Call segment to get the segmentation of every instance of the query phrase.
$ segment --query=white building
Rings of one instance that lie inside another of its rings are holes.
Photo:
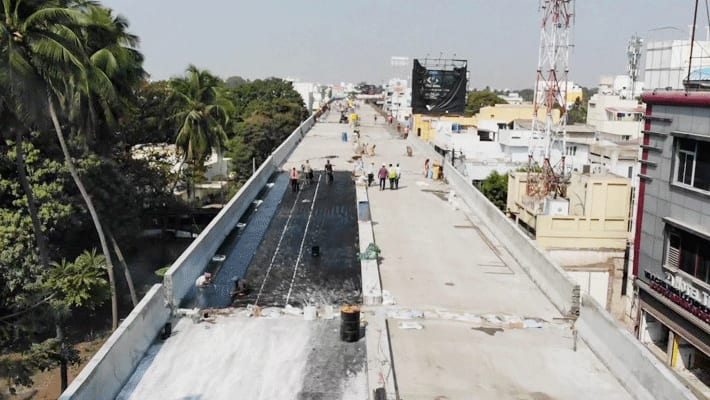
[[[505,123],[495,122],[495,126],[491,126],[490,121],[479,121],[479,131],[477,135],[470,134],[454,135],[451,144],[455,150],[462,150],[465,157],[465,171],[470,179],[476,181],[483,180],[493,171],[503,174],[528,166],[530,143],[542,140],[540,135],[532,131],[532,120],[517,119]],[[551,150],[550,160],[553,166],[559,165],[564,153],[565,159],[565,167],[567,171],[577,170],[581,172],[584,166],[589,163],[590,146],[594,143],[594,130],[590,127],[583,125],[568,125],[567,130],[567,138],[566,149],[562,150],[561,142]],[[533,158],[537,163],[542,160],[544,154],[534,154]],[[481,132],[481,127],[486,127]]]
[[[318,92],[318,85],[314,83],[310,82],[300,82],[296,80],[290,80],[295,91],[299,93],[304,101],[304,105],[309,112],[313,112],[314,102],[314,93]]]
[[[499,98],[505,101],[509,104],[521,104],[525,101],[523,99],[518,92],[505,91],[504,93],[498,94]]]
[[[636,100],[634,94],[640,92],[643,87],[643,82],[636,82],[634,90],[630,88],[630,79],[626,76],[618,76],[614,78],[606,77],[601,80],[598,93],[592,96],[588,103],[587,124],[595,128],[598,140],[606,140],[616,143],[627,143],[631,141],[635,141],[640,137],[643,115],[646,107]]]
[[[690,40],[667,40],[663,41],[647,42],[644,81],[646,90],[661,89],[684,89],[683,81],[687,79],[690,54]],[[700,41],[696,40],[693,49],[693,56],[691,72],[691,80],[710,80],[710,66],[710,41]]]
[[[225,188],[230,174],[231,158],[226,158],[213,152],[204,164],[205,170],[204,178],[209,181],[204,183],[195,184],[195,196],[198,198],[205,198],[209,195],[219,193]],[[161,143],[156,144],[139,144],[132,147],[131,152],[132,159],[142,159],[147,160],[153,165],[159,168],[162,166],[168,168],[172,174],[178,174],[180,168],[184,168],[179,157],[177,156],[175,144]],[[174,194],[181,197],[186,198],[186,190],[183,188],[178,188]]]
[[[408,81],[401,79],[391,79],[386,85],[384,95],[385,96],[383,110],[392,115],[395,120],[403,123],[409,119],[412,113],[411,104],[411,89],[408,85]]]

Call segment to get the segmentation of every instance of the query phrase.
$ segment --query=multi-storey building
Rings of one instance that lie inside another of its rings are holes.
[[[642,152],[634,264],[634,273],[639,294],[638,321],[638,337],[666,363],[703,389],[704,393],[710,393],[703,381],[710,382],[710,92],[660,90],[644,94],[642,98],[646,105],[642,145]]]

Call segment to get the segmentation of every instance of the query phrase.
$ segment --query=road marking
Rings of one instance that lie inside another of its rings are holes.
[[[299,253],[295,264],[294,271],[290,285],[289,290],[287,294],[285,304],[288,305],[289,303],[290,295],[291,295],[297,272],[300,261],[302,257],[305,241],[312,216],[317,194],[321,180],[322,174],[319,174],[318,181],[315,190],[314,195],[312,200],[308,218],[305,228],[300,246]]]
[[[299,190],[297,194],[293,204],[289,212],[288,217],[281,234],[275,250],[266,273],[264,277],[255,301],[254,305],[257,305],[264,288],[266,282],[274,263],[286,231],[288,227],[293,214],[294,209],[298,203],[298,201],[301,191]]]

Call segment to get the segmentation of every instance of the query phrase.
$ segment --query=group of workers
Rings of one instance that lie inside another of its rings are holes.
[[[232,277],[233,284],[233,288],[230,294],[232,298],[241,297],[248,295],[250,291],[247,281],[245,279],[238,276]],[[195,286],[201,291],[209,287],[213,286],[214,282],[214,276],[209,272],[205,272],[196,279]]]
[[[391,162],[388,166],[384,163],[377,172],[377,176],[379,180],[379,187],[381,191],[386,189],[386,183],[389,179],[390,186],[390,190],[397,190],[399,185],[399,181],[401,177],[401,169],[398,162],[395,167]],[[374,181],[375,173],[375,168],[374,163],[371,163],[367,172],[367,180],[368,186],[371,186]]]
[[[294,193],[300,191],[300,180],[301,176],[305,177],[305,182],[312,185],[314,178],[314,171],[307,159],[304,164],[301,165],[301,171],[300,174],[296,167],[292,167],[290,172],[290,176],[291,188]],[[333,182],[333,164],[330,163],[330,160],[326,160],[326,164],[324,166],[324,170],[326,174],[326,182],[329,184]]]

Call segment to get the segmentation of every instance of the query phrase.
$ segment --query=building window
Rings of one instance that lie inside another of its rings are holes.
[[[571,156],[576,156],[577,146],[568,146],[566,150],[566,155]]]
[[[685,138],[677,138],[676,153],[675,182],[680,184],[685,185],[706,191],[710,191],[710,142],[699,141]]]
[[[665,260],[665,266],[679,269],[692,276],[706,283],[710,283],[710,241],[685,231],[670,226],[667,238],[667,246]]]

